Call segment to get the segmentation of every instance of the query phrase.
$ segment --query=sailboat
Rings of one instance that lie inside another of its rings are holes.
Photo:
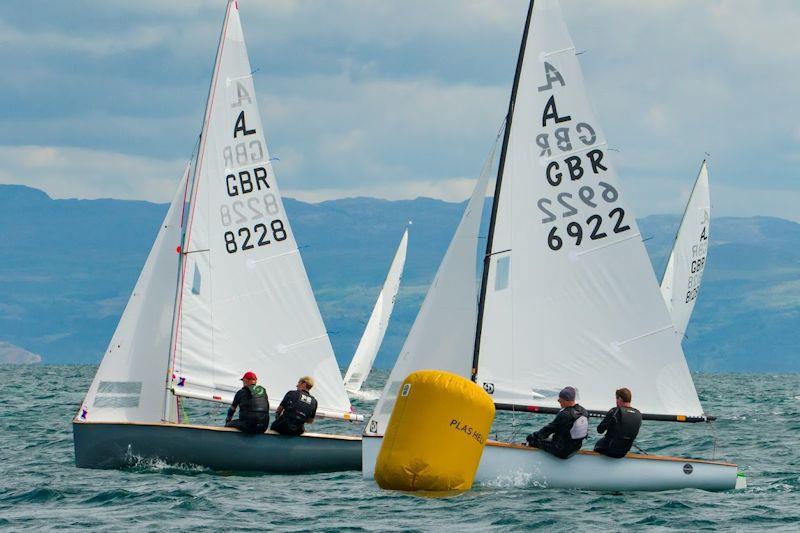
[[[446,370],[472,379],[491,395],[498,410],[549,414],[558,413],[557,392],[567,384],[578,388],[580,404],[599,417],[614,405],[614,390],[627,385],[646,421],[701,422],[711,420],[702,407],[634,218],[608,156],[605,137],[587,99],[579,63],[557,0],[530,1],[506,122],[478,298],[474,299],[474,260],[478,238],[478,205],[486,188],[485,175],[479,182],[365,431],[363,446],[363,475],[370,479],[400,383],[413,370],[428,368]],[[519,478],[543,487],[603,490],[732,489],[743,482],[736,465],[724,462],[640,454],[614,459],[584,450],[565,461],[526,445],[487,441],[475,479],[480,483]]]
[[[254,371],[269,394],[272,410],[301,375],[312,375],[317,383],[312,392],[319,402],[317,417],[356,421],[364,418],[353,412],[279,192],[263,132],[236,0],[228,1],[196,159],[184,175],[117,328],[73,424],[76,463],[78,467],[109,468],[125,466],[136,460],[156,459],[223,470],[297,473],[360,469],[360,437],[307,433],[300,437],[283,437],[270,431],[262,435],[247,435],[231,428],[190,424],[182,414],[182,403],[186,398],[229,404],[245,371]]]
[[[347,391],[350,395],[357,396],[372,367],[383,340],[394,306],[401,280],[406,257],[408,238],[408,228],[406,228],[400,242],[383,285],[361,339],[345,375],[344,384]]]
[[[696,302],[706,264],[710,231],[710,199],[707,162],[703,161],[680,224],[661,282],[661,293],[669,311],[678,337],[683,339]]]

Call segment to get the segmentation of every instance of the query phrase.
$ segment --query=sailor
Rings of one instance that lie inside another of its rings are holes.
[[[558,399],[561,408],[554,420],[544,427],[526,438],[529,446],[537,447],[562,459],[568,458],[579,450],[588,433],[588,413],[585,408],[576,403],[576,388],[568,386],[560,391]]]
[[[276,412],[276,419],[270,428],[283,435],[290,435],[294,436],[301,435],[305,430],[304,423],[312,424],[314,420],[317,408],[317,401],[309,392],[314,385],[314,379],[308,376],[302,376],[296,386],[296,390],[287,392]]]
[[[615,391],[616,401],[616,407],[609,410],[597,428],[598,433],[605,434],[595,445],[594,451],[607,456],[615,458],[624,457],[631,448],[640,428],[642,421],[642,416],[640,412],[631,406],[632,395],[629,389],[624,387]]]
[[[254,372],[248,371],[242,377],[243,386],[235,395],[226,417],[226,427],[233,427],[247,433],[264,433],[269,425],[269,403],[266,391],[263,386],[257,385],[257,377]],[[238,407],[239,415],[238,420],[233,420],[233,416]]]

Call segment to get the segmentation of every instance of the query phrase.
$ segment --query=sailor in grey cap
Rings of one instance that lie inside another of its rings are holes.
[[[553,421],[538,431],[529,435],[526,439],[529,446],[536,447],[548,452],[562,459],[566,459],[579,450],[588,433],[588,412],[583,407],[576,403],[577,390],[571,386],[566,386],[559,392],[558,401],[561,408]]]

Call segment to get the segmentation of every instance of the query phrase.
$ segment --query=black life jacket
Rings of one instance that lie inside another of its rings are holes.
[[[620,458],[625,456],[631,448],[642,424],[642,415],[637,409],[630,407],[620,407],[617,413],[618,419],[616,424],[613,429],[608,431],[605,437],[604,449],[603,453],[611,457]]]
[[[269,418],[269,403],[266,391],[261,385],[254,385],[249,387],[245,387],[249,394],[245,394],[239,405],[240,413],[240,419],[251,421],[257,423],[267,423]]]
[[[573,453],[581,448],[584,439],[588,433],[588,411],[578,404],[562,409],[562,412],[567,414],[572,419],[572,423],[568,426],[562,426],[553,436],[553,443],[555,447],[563,452],[565,457],[569,454]]]
[[[302,428],[305,422],[314,416],[316,412],[317,400],[306,391],[292,391],[286,395],[289,396],[288,401],[281,416],[287,426],[294,430],[298,430]]]
[[[576,404],[571,410],[570,414],[573,416],[573,424],[570,430],[570,438],[574,441],[582,442],[588,435],[588,412],[580,405]]]

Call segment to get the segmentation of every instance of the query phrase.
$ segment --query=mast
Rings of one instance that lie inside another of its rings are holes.
[[[526,45],[531,22],[532,14],[535,0],[530,0],[525,26],[520,47],[512,90],[506,119],[504,136],[499,163],[487,240],[486,250],[483,262],[483,268],[477,318],[471,375],[471,379],[475,381],[477,376],[483,315],[490,263],[492,254],[492,247],[499,199],[513,117],[515,103],[523,64]]]
[[[207,98],[203,123],[198,144],[191,184],[191,188],[188,213],[186,213],[186,221],[181,216],[181,221],[185,223],[181,241],[179,271],[177,278],[176,298],[173,314],[173,321],[171,337],[171,347],[168,357],[165,381],[163,420],[165,420],[169,411],[170,393],[172,378],[172,371],[177,348],[177,329],[180,322],[180,317],[182,297],[182,287],[184,282],[186,265],[185,257],[188,252],[186,248],[188,240],[196,196],[197,182],[201,166],[207,134],[207,129],[211,114],[214,98],[215,87],[220,67],[222,52],[230,14],[231,4],[236,0],[228,0],[224,19],[219,38],[213,71]]]

